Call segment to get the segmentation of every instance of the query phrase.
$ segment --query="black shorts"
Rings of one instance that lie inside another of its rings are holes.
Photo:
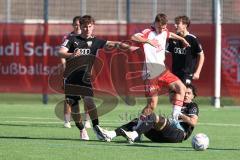
[[[173,73],[185,84],[189,84],[192,83],[193,74],[178,73]]]
[[[75,74],[63,79],[64,80],[64,88],[65,98],[70,98],[76,100],[80,100],[81,98],[79,97],[89,96],[93,97],[93,92],[92,85],[90,80],[83,77],[82,75]]]
[[[167,120],[167,123],[163,130],[159,131],[154,129],[152,129],[144,134],[144,135],[152,141],[154,142],[167,143],[179,143],[183,141],[185,136],[185,135],[184,131],[181,130],[171,126],[169,120]]]

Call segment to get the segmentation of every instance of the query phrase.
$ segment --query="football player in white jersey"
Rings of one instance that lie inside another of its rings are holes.
[[[165,57],[165,47],[167,39],[170,38],[181,40],[186,47],[189,47],[189,43],[183,38],[173,33],[168,31],[167,26],[167,16],[162,13],[158,13],[155,18],[154,24],[151,28],[143,30],[141,33],[137,33],[132,36],[131,39],[136,42],[141,43],[143,47],[145,55],[145,64],[143,70],[143,78],[145,82],[145,91],[147,99],[147,106],[143,109],[142,114],[139,119],[139,126],[142,121],[146,120],[146,116],[151,114],[157,106],[158,100],[158,96],[162,89],[165,87],[176,92],[172,105],[173,103],[173,110],[172,115],[174,119],[178,119],[178,117],[181,112],[181,108],[183,104],[183,101],[186,88],[184,84],[173,74],[166,68],[164,63]]]

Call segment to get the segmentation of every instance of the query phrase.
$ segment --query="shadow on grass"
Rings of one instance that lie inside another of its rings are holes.
[[[4,126],[17,127],[48,127],[53,128],[51,127],[60,128],[64,128],[63,126],[63,122],[61,125],[60,123],[54,124],[36,124],[38,123],[34,124],[9,124],[11,123],[6,124],[0,123],[0,126]],[[46,123],[48,123],[47,121]]]
[[[61,141],[82,141],[83,143],[83,141],[82,140],[78,139],[66,138],[61,138],[45,137],[35,137],[19,136],[0,136],[0,139],[11,139],[26,140],[46,140]],[[89,141],[90,142],[100,142],[105,143],[105,142],[97,140],[90,140],[86,141],[84,141],[84,142],[88,142]]]
[[[206,150],[213,150],[222,151],[220,150],[225,151],[229,151],[227,150],[232,151],[240,151],[240,148],[234,148],[236,149],[230,148],[211,148],[211,147]]]
[[[140,141],[142,142],[131,144],[126,144],[127,146],[136,147],[157,148],[170,148],[175,149],[181,151],[195,151],[191,146],[187,147],[181,146],[178,147],[178,146],[169,145],[172,143],[156,143],[149,141]],[[217,151],[240,151],[240,148],[213,148],[211,147],[206,150]],[[119,144],[128,143],[125,141],[114,141],[114,143]],[[153,144],[160,144],[158,145],[147,145],[152,143]],[[163,144],[170,144],[166,146],[167,145],[160,145]]]
[[[85,143],[89,145],[103,145],[107,147],[114,147],[124,146],[122,145],[129,147],[135,147],[154,148],[162,148],[162,149],[166,148],[173,149],[179,151],[196,151],[191,147],[189,145],[189,147],[168,145],[161,145],[161,143],[153,143],[154,142],[148,141],[143,141],[139,143],[130,144],[125,141],[112,141],[111,143],[98,140],[91,140],[87,141],[84,141]],[[41,137],[36,137],[18,136],[0,136],[0,139],[9,139],[28,140],[41,140],[60,141],[75,141],[84,142],[81,140],[79,139],[65,138]],[[240,148],[213,148],[211,147],[206,150],[215,151],[240,151]],[[87,142],[97,142],[93,144]],[[172,144],[170,143],[162,143],[163,144]],[[155,145],[151,145],[151,143],[153,144]],[[174,145],[176,145],[175,143]],[[159,145],[156,145],[157,144]]]

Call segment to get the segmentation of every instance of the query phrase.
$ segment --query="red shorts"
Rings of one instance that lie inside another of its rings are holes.
[[[179,80],[181,80],[180,79],[168,70],[167,70],[162,73],[162,74],[157,77],[153,79],[149,79],[145,80],[145,92],[146,96],[152,96],[156,94],[160,95],[161,94],[167,93],[169,90],[169,86],[170,84]]]

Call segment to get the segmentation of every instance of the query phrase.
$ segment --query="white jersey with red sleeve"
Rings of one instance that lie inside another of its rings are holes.
[[[169,33],[167,29],[163,30],[161,33],[157,34],[157,33],[153,28],[151,29],[146,29],[144,30],[140,33],[136,33],[135,35],[141,36],[150,40],[154,40],[153,39],[157,40],[159,45],[158,46],[157,48],[147,43],[144,43],[143,46],[144,51],[145,55],[145,64],[143,70],[143,77],[144,79],[149,78],[147,79],[152,79],[160,75],[165,69],[165,65],[164,60],[165,62],[165,56],[166,42],[169,37]]]

